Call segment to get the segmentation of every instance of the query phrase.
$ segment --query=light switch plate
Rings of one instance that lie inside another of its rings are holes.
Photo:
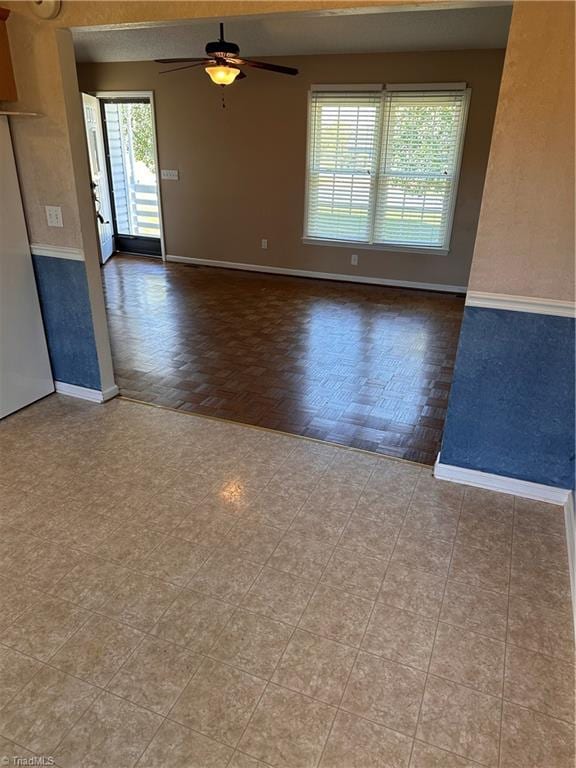
[[[49,227],[63,227],[62,210],[60,206],[45,206],[45,211],[46,215],[47,223]]]
[[[179,171],[177,170],[161,170],[161,179],[164,180],[179,180]]]

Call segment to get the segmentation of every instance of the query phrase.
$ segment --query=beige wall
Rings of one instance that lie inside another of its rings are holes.
[[[80,87],[85,91],[154,90],[161,167],[180,169],[180,181],[162,183],[167,254],[173,255],[440,284],[467,285],[503,60],[504,51],[463,51],[457,52],[289,57],[277,60],[299,68],[300,75],[293,79],[250,70],[247,79],[226,90],[215,88],[201,70],[159,74],[160,66],[151,62],[78,65]],[[450,253],[446,256],[377,251],[303,244],[307,103],[310,83],[431,82],[468,81],[472,94]],[[350,267],[350,254],[359,254],[359,267]],[[268,250],[260,249],[261,238],[268,238]],[[226,99],[226,110],[221,107],[222,94]]]
[[[470,282],[470,290],[561,300],[574,300],[574,4],[570,2],[521,2],[515,3],[507,52]]]
[[[42,22],[32,12],[32,3],[19,0],[2,0],[2,5],[12,10],[7,26],[19,99],[17,108],[42,113],[40,118],[12,118],[11,123],[13,140],[29,234],[31,242],[87,249],[81,233],[79,210],[73,180],[73,169],[60,68],[56,30],[69,27],[105,25],[178,19],[219,18],[230,16],[298,11],[341,9],[344,13],[347,8],[373,6],[399,7],[414,4],[405,0],[253,0],[246,2],[239,0],[170,0],[141,2],[65,0],[58,18]],[[46,204],[61,205],[63,212],[64,228],[47,228],[44,210]],[[443,0],[418,0],[430,5],[447,3]],[[452,2],[453,6],[463,6],[463,2]],[[98,258],[95,252],[90,258]]]

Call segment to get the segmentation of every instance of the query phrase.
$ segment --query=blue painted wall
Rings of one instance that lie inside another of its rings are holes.
[[[563,488],[574,488],[575,418],[575,320],[570,318],[474,307],[467,307],[465,311],[441,452],[441,463]]]
[[[52,369],[55,380],[93,389],[102,389],[93,328],[85,266],[82,261],[34,255],[33,261]]]

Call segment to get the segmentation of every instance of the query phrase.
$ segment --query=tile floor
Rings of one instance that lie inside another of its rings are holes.
[[[0,423],[0,759],[51,757],[62,768],[437,768],[572,768],[574,757],[574,650],[562,510],[554,507],[435,481],[429,468],[289,436],[118,400],[102,407],[53,396]]]

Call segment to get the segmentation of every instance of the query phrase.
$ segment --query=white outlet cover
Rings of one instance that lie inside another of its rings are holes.
[[[63,227],[62,210],[60,206],[45,206],[45,210],[47,223],[49,227]]]
[[[161,170],[161,179],[164,180],[179,180],[179,171],[177,170]]]
[[[267,249],[268,247],[268,239],[266,238],[262,238],[261,241],[261,248],[263,249]]]

